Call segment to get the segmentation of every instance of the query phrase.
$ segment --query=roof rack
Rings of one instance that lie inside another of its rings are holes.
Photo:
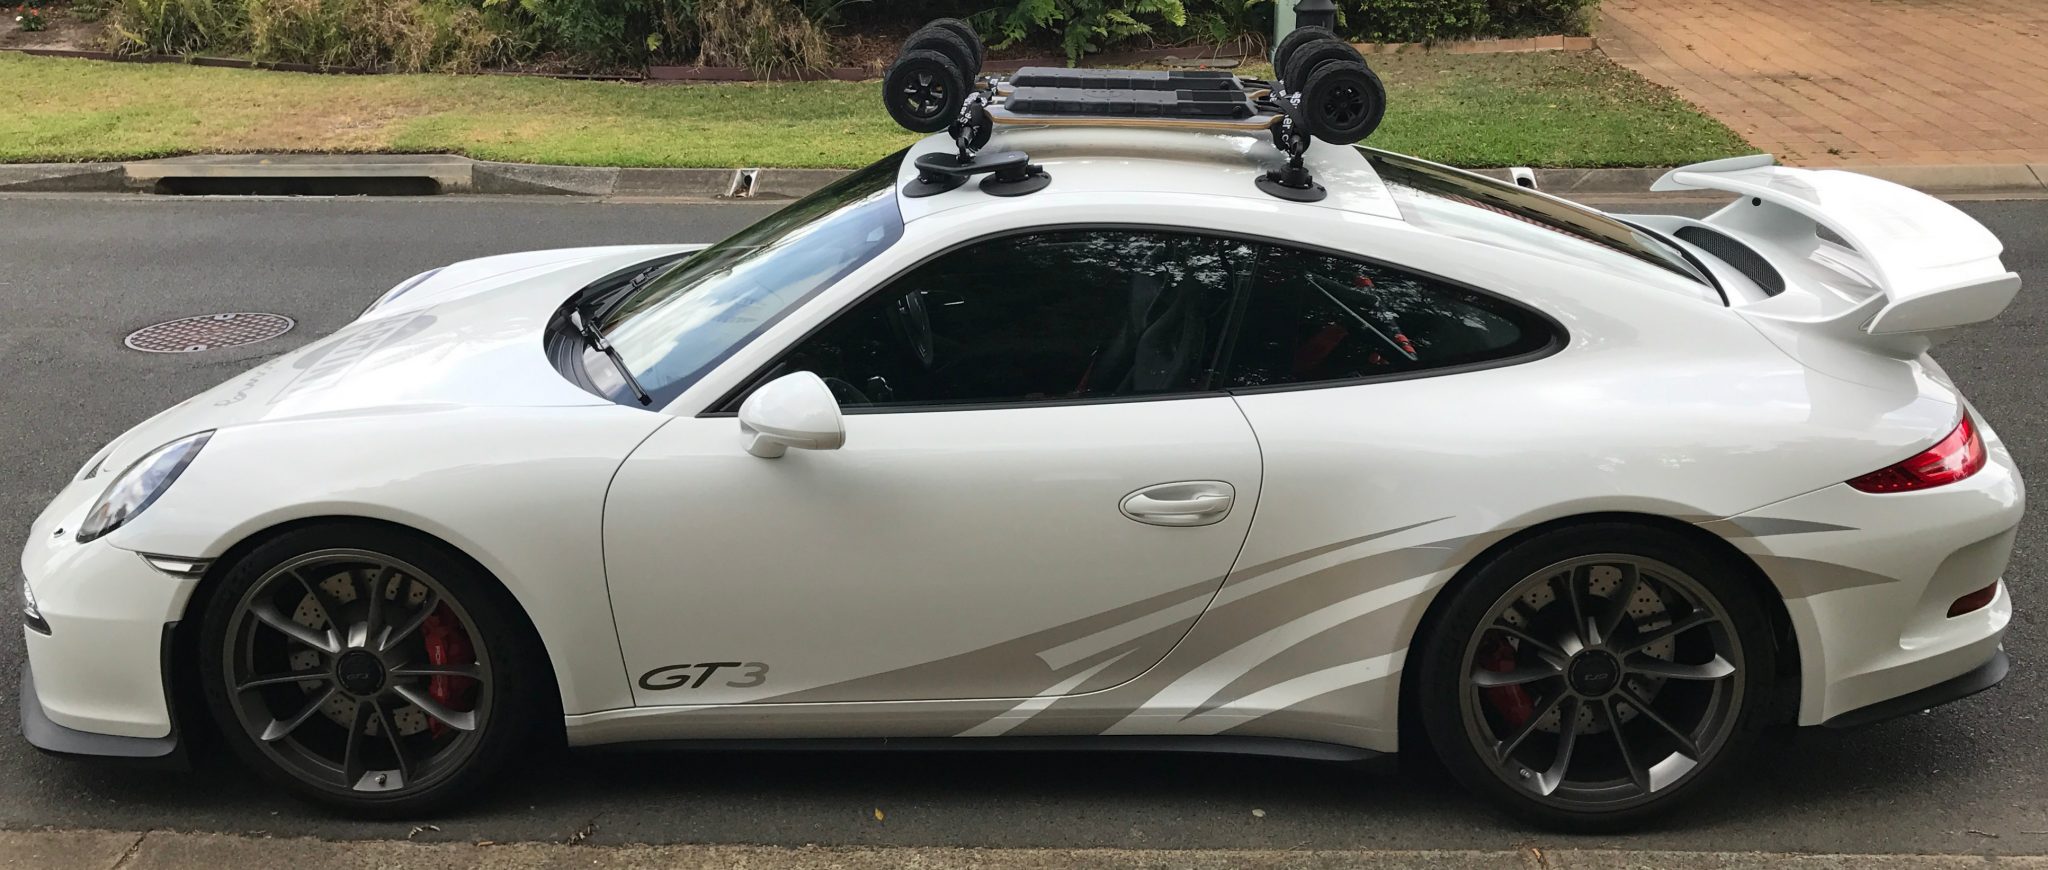
[[[1385,87],[1354,48],[1321,27],[1300,28],[1281,40],[1274,52],[1276,82],[1241,77],[1225,71],[1152,71],[1026,67],[1005,78],[980,74],[986,50],[972,28],[955,19],[936,19],[911,35],[884,79],[884,101],[891,116],[908,130],[929,133],[948,130],[956,143],[956,154],[929,153],[916,158],[918,177],[904,186],[904,196],[932,196],[961,187],[974,175],[988,175],[980,189],[995,196],[1019,196],[1047,188],[1051,176],[1021,151],[981,153],[998,125],[1135,127],[1233,132],[1267,136],[1288,159],[1285,167],[1261,175],[1256,186],[1274,197],[1307,203],[1323,199],[1328,193],[1305,169],[1303,158],[1312,138],[1348,145],[1370,136],[1385,115]]]

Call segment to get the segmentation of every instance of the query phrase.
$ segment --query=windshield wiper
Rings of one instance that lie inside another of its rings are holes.
[[[625,362],[600,329],[581,306],[569,311],[571,323],[588,348],[598,351],[609,359],[642,406],[651,405],[653,398],[638,382]]]

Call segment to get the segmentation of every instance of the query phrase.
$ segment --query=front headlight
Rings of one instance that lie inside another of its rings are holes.
[[[88,542],[113,531],[143,511],[161,495],[188,465],[210,438],[212,431],[205,431],[171,442],[142,457],[117,476],[88,512],[77,533],[77,542]]]

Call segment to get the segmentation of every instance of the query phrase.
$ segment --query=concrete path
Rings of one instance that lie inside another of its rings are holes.
[[[1598,32],[1600,47],[1614,60],[1679,93],[1784,162],[1814,165],[1872,164],[2048,164],[2048,1],[2026,0],[1604,0]]]
[[[0,833],[0,870],[217,870],[242,867],[291,867],[300,870],[358,870],[411,867],[541,870],[548,868],[662,868],[669,870],[863,870],[1001,868],[1116,870],[1243,870],[1247,868],[1421,870],[1828,870],[2048,870],[2048,858],[1893,855],[1826,855],[1767,853],[1543,850],[1535,848],[1493,851],[1063,849],[991,849],[926,847],[595,846],[570,844],[419,844],[389,841],[341,842],[165,832],[44,831]]]

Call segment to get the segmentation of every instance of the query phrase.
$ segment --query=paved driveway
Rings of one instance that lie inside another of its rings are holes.
[[[1798,164],[2048,164],[2048,1],[2024,0],[1604,0],[1598,31],[1599,45],[1611,58],[1682,95],[1762,148]]]

